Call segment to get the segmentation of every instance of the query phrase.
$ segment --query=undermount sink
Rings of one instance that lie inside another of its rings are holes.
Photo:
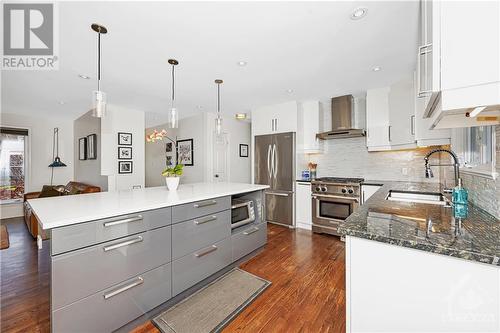
[[[443,194],[439,193],[426,193],[422,192],[402,191],[390,190],[388,196],[387,194],[386,200],[395,201],[399,201],[416,203],[420,203],[438,205],[444,206],[449,205],[449,201]]]

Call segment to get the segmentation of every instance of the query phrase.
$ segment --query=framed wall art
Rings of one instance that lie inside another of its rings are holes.
[[[96,134],[92,134],[87,136],[87,159],[97,159],[97,136]]]
[[[123,160],[132,159],[132,147],[118,147],[118,159]]]
[[[240,144],[239,147],[239,156],[242,157],[249,157],[248,146],[248,144]]]
[[[119,161],[118,164],[118,173],[121,174],[131,174],[133,171],[133,162],[131,161]]]
[[[131,146],[132,144],[132,133],[119,132],[118,135],[118,145],[124,145]]]
[[[177,143],[177,163],[186,166],[193,166],[194,164],[194,154],[193,139],[186,139],[184,140],[178,140]]]
[[[85,137],[79,139],[79,160],[86,160],[87,158],[87,138]]]

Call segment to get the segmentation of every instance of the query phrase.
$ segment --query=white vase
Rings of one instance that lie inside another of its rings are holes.
[[[166,183],[166,187],[167,185],[168,190],[174,191],[177,190],[180,181],[180,177],[165,177]]]

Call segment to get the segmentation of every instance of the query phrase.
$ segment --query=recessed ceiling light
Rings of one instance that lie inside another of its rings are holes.
[[[66,103],[64,101],[60,101],[58,102],[60,105],[64,105]]]
[[[238,61],[237,65],[238,63],[238,67],[239,66],[243,67],[247,65],[247,62],[245,61]]]
[[[371,69],[375,72],[377,72],[381,70],[381,67],[377,66],[376,66]]]
[[[353,20],[358,20],[366,16],[368,9],[365,7],[357,7],[352,13],[350,17]]]
[[[293,89],[287,89],[286,92],[290,94],[293,93]]]
[[[203,106],[202,105],[197,105],[197,109],[201,109],[199,110],[203,109]]]
[[[90,79],[90,77],[82,74],[79,74],[78,76],[83,79]]]

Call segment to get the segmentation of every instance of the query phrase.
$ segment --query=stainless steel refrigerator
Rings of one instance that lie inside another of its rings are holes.
[[[295,132],[255,136],[255,143],[254,184],[260,184],[269,185],[271,188],[265,191],[266,204],[266,221],[289,226],[294,226],[294,214],[295,162]]]

